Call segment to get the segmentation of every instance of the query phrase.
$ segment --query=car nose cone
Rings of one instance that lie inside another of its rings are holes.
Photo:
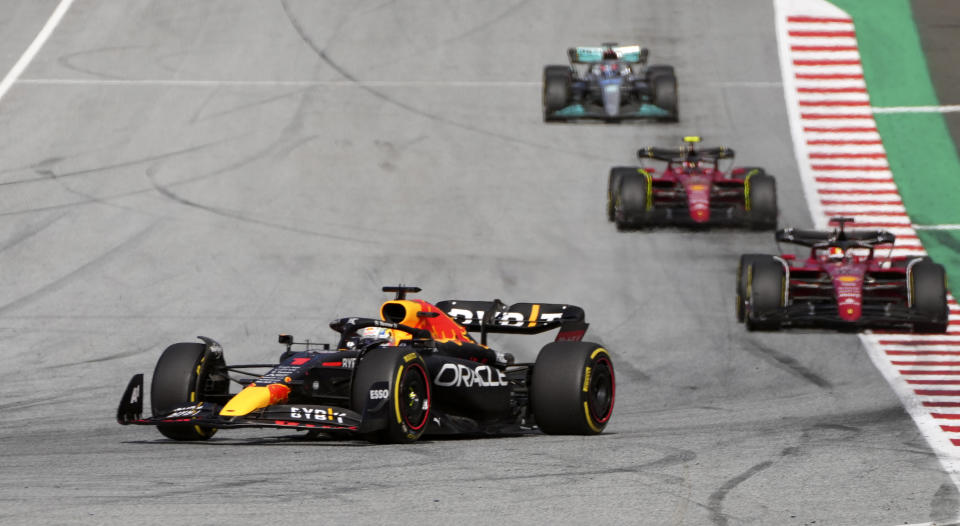
[[[604,109],[606,114],[611,117],[619,114],[620,102],[621,95],[619,82],[604,83],[602,92]]]

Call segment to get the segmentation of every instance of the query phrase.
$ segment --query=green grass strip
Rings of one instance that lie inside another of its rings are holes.
[[[893,175],[911,220],[917,225],[960,224],[960,159],[942,115],[938,113],[914,114],[874,114]],[[830,0],[853,17],[869,96],[874,107],[918,106],[935,106],[940,104],[931,81],[921,43],[908,0]],[[945,265],[953,283],[960,283],[960,231],[919,231],[918,235],[929,253],[936,261]]]

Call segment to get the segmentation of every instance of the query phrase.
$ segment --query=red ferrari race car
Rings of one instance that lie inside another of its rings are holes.
[[[739,167],[726,172],[720,169],[720,161],[729,160],[732,166],[735,151],[724,146],[696,149],[699,137],[684,137],[683,145],[678,148],[645,147],[637,152],[641,160],[651,159],[667,163],[659,173],[652,167],[613,167],[609,173],[607,204],[608,219],[615,222],[618,229],[638,228],[654,224],[747,226],[756,229],[775,229],[777,220],[776,180],[759,167]]]
[[[888,231],[846,231],[845,224],[853,222],[852,218],[832,218],[838,228],[831,231],[817,231],[789,228],[776,231],[776,241],[810,248],[809,256],[802,260],[791,254],[771,255],[749,254],[741,256],[736,287],[736,317],[750,330],[776,330],[784,326],[815,326],[851,329],[867,328],[904,329],[927,333],[946,332],[948,321],[946,276],[944,268],[927,257],[892,257],[875,254],[879,247],[888,246],[891,250],[896,237]]]

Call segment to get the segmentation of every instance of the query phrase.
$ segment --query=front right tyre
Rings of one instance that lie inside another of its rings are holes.
[[[631,167],[614,167],[610,170],[608,178],[607,200],[606,213],[609,221],[614,221],[615,217],[615,203],[619,194],[620,184],[623,179],[637,174],[637,168]]]
[[[154,370],[151,386],[151,403],[153,415],[158,416],[165,415],[180,407],[191,406],[204,401],[209,396],[225,396],[229,387],[228,382],[211,382],[211,376],[218,373],[225,373],[225,365],[222,357],[216,357],[206,352],[206,345],[199,343],[178,343],[168,347],[161,355]],[[163,424],[156,426],[159,432],[168,438],[180,441],[196,441],[209,439],[217,432],[216,428],[196,425],[190,426]]]
[[[671,122],[675,122],[679,121],[677,80],[672,66],[664,65],[652,65],[647,68],[647,81],[652,90],[652,103],[656,106],[668,112],[670,116],[661,120]]]
[[[747,329],[751,331],[766,330],[778,330],[781,323],[775,319],[776,311],[784,306],[784,302],[786,283],[786,273],[783,266],[773,258],[759,259],[748,265],[746,295],[748,301],[745,312],[745,324]]]
[[[651,208],[652,192],[652,180],[648,177],[635,172],[628,176],[624,175],[620,180],[619,189],[615,194],[614,211],[614,220],[618,230],[625,230],[631,228],[638,228],[644,226],[646,222],[648,209]]]
[[[544,120],[548,122],[558,120],[553,114],[567,106],[571,98],[572,72],[568,66],[556,65],[552,65],[544,67],[543,82],[543,104]]]
[[[758,261],[772,259],[770,255],[756,254],[745,254],[740,257],[737,273],[736,294],[736,318],[738,322],[744,322],[746,307],[747,294],[748,272],[751,265]]]

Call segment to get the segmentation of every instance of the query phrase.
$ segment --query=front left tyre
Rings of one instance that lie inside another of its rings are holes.
[[[539,428],[546,434],[589,435],[602,433],[611,418],[615,399],[615,380],[614,369],[609,352],[597,344],[586,342],[553,342],[543,347],[537,357],[532,374],[530,390],[532,412]]]
[[[910,267],[909,275],[912,307],[917,313],[926,317],[928,321],[914,323],[915,332],[930,333],[945,333],[948,327],[948,314],[946,274],[943,266],[925,258]]]
[[[780,323],[776,318],[777,311],[784,306],[786,282],[786,273],[783,266],[771,256],[769,259],[759,259],[753,262],[748,266],[746,291],[747,303],[745,310],[745,324],[747,329],[751,331],[766,330],[776,330],[780,329]]]

